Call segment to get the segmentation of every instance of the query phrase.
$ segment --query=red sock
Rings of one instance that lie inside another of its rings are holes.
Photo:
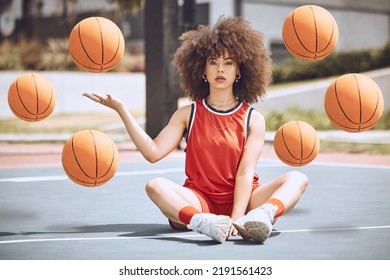
[[[266,204],[271,204],[278,207],[275,213],[274,219],[278,218],[280,216],[284,213],[285,209],[285,207],[283,203],[279,200],[275,198],[271,198],[264,203]]]
[[[200,213],[197,209],[192,206],[184,206],[179,212],[178,216],[180,221],[185,224],[187,225],[190,224],[191,218],[192,220],[193,215]]]

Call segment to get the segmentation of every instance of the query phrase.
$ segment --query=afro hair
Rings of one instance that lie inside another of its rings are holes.
[[[236,98],[241,101],[250,104],[254,103],[263,98],[266,93],[266,86],[270,83],[272,75],[272,65],[270,55],[263,43],[263,35],[251,27],[248,21],[241,17],[231,17],[221,16],[213,28],[207,26],[201,25],[195,30],[187,31],[180,36],[181,44],[174,55],[172,62],[176,69],[180,77],[180,84],[186,96],[193,101],[207,97],[209,93],[209,86],[202,78],[205,69],[206,59],[210,56],[221,56],[226,48],[229,53],[238,64],[242,78],[234,84],[233,91]]]

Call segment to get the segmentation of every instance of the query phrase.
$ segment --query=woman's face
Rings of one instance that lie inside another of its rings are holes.
[[[207,58],[205,70],[205,75],[211,87],[221,89],[231,87],[235,81],[239,71],[238,67],[238,63],[230,56],[228,51],[225,49],[224,53],[220,57],[216,57],[210,56]]]

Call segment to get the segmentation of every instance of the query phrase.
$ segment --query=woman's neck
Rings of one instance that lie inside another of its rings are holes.
[[[232,108],[236,106],[238,102],[236,98],[235,98],[233,94],[217,95],[210,94],[207,98],[207,103],[214,108],[220,109],[220,110],[224,109],[228,109]]]

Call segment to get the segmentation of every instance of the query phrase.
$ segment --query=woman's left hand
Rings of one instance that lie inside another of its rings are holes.
[[[238,235],[238,231],[236,229],[232,223],[229,233],[230,236],[237,236]]]

